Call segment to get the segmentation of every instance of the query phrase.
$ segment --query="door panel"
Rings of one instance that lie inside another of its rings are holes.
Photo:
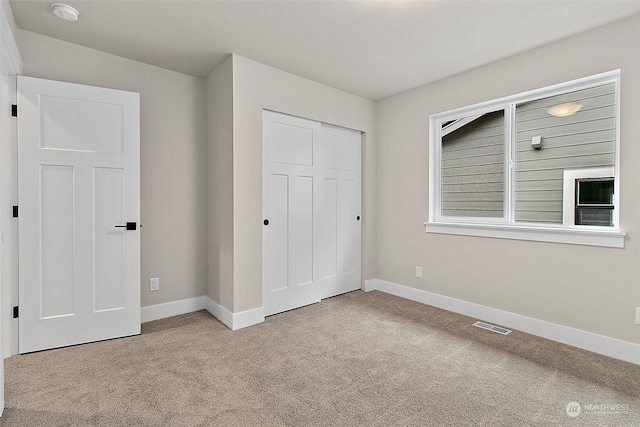
[[[271,192],[269,221],[270,233],[274,236],[278,236],[281,238],[272,238],[268,240],[269,245],[267,254],[278,254],[278,256],[273,256],[268,258],[269,265],[271,274],[267,283],[269,291],[286,290],[289,285],[289,215],[288,199],[289,189],[289,177],[285,175],[274,174],[270,176],[271,185],[270,183]]]
[[[356,245],[359,241],[357,230],[358,226],[356,217],[359,213],[359,204],[356,204],[356,200],[359,195],[359,183],[353,180],[345,179],[342,183],[342,198],[341,205],[345,211],[341,217],[342,223],[341,235],[343,239],[342,241],[340,259],[342,260],[342,264],[340,272],[343,274],[355,273],[358,255]]]
[[[305,127],[305,124],[284,123],[281,121],[272,121],[270,127],[271,137],[270,141],[271,145],[271,161],[296,165],[302,165],[313,166],[313,129]]]
[[[323,271],[323,278],[325,281],[329,279],[334,278],[338,275],[338,227],[338,184],[336,179],[330,178],[324,178],[324,212],[325,230],[323,251],[325,255],[324,259],[325,263]]]
[[[104,168],[94,168],[94,222],[96,231],[94,240],[95,266],[95,277],[94,308],[95,312],[124,308],[124,262],[123,256],[124,250],[124,234],[113,226],[116,224],[123,224],[127,222],[124,216],[124,170],[119,168]]]
[[[297,178],[295,204],[295,232],[292,236],[291,243],[291,254],[295,261],[297,273],[294,279],[295,285],[299,286],[310,285],[313,281],[313,223],[314,219],[313,208],[313,177],[301,176]]]
[[[41,148],[57,149],[77,151],[88,151],[110,153],[122,153],[124,148],[123,133],[123,106],[121,105],[90,101],[81,99],[72,99],[55,96],[40,95],[40,118],[42,129]]]
[[[44,319],[75,314],[74,296],[75,292],[74,249],[74,168],[69,166],[40,165],[40,205],[42,214],[40,218],[40,265],[38,277],[39,281],[40,317]]]
[[[323,125],[323,167],[326,169],[335,169],[347,171],[353,171],[356,166],[356,148],[353,142],[353,138],[359,138],[359,132],[354,132],[353,136],[349,133],[342,135],[337,135],[333,134],[328,131],[327,125]],[[331,132],[339,132],[342,130],[349,132],[349,130],[332,127]]]
[[[19,230],[19,290],[20,306],[19,349],[20,353],[136,334],[140,333],[140,230],[130,231],[115,227],[130,221],[139,222],[140,213],[139,152],[139,94],[19,76],[18,81],[18,100],[19,110],[18,195],[20,207]]]

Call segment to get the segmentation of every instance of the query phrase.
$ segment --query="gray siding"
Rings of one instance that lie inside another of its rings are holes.
[[[505,161],[504,144],[504,112],[500,111],[484,115],[461,128],[443,137],[442,142],[442,215],[447,216],[478,217],[503,217],[504,207],[504,165]]]
[[[516,221],[562,223],[562,202],[563,170],[593,167],[613,167],[615,157],[615,84],[609,84],[538,100],[518,105],[516,109],[516,170],[515,217]],[[549,107],[568,102],[575,102],[583,105],[581,110],[569,117],[554,117],[546,112]],[[531,139],[535,136],[543,136],[543,148],[535,151],[531,146]]]

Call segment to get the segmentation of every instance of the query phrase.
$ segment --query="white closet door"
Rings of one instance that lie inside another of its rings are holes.
[[[324,298],[359,289],[361,282],[361,132],[272,112],[263,112],[263,211],[265,224],[263,228],[263,289],[265,314],[270,315],[317,302]]]
[[[18,119],[19,275],[20,322],[19,329],[19,349],[21,353],[136,334],[140,333],[140,233],[137,226],[140,216],[139,96],[135,93],[18,76]]]
[[[353,130],[322,124],[322,155],[323,231],[321,238],[323,261],[321,272],[322,299],[361,288],[361,133]]]
[[[321,126],[317,122],[266,111],[263,116],[263,292],[265,314],[270,315],[320,301],[319,277],[316,268],[320,263],[319,239],[321,222],[320,174],[321,169],[318,163],[320,152]]]

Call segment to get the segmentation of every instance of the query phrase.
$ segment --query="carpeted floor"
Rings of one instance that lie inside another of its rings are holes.
[[[506,426],[547,425],[640,426],[640,367],[518,332],[504,336],[472,327],[473,319],[377,292],[358,291],[268,318],[263,324],[232,332],[204,311],[146,323],[140,336],[11,357],[5,361],[6,406],[1,426],[149,426]],[[581,404],[581,413],[576,417],[567,416],[566,406],[572,401]]]

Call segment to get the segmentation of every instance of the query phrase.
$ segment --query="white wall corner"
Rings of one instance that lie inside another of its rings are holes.
[[[188,313],[205,309],[205,296],[175,301],[141,308],[141,321],[142,323]]]
[[[397,296],[443,309],[541,337],[625,361],[640,365],[640,344],[625,341],[521,315],[417,289],[378,279],[365,281],[365,291],[377,290]]]
[[[364,281],[364,286],[363,290],[366,292],[368,292],[379,289],[377,287],[377,285],[378,279],[370,279]]]
[[[220,315],[220,305],[215,301],[208,296],[205,296],[205,310],[209,312],[210,314],[219,319]]]
[[[264,322],[265,318],[264,313],[264,308],[262,307],[237,313],[232,313],[227,309],[209,297],[206,297],[206,310],[233,331]]]
[[[229,328],[233,330],[233,315],[231,312],[209,297],[205,296],[206,301],[205,305],[205,309],[212,315]]]
[[[235,331],[236,330],[240,329],[260,323],[264,322],[265,318],[264,307],[259,307],[259,308],[248,310],[241,312],[233,314],[233,325],[231,329]]]

